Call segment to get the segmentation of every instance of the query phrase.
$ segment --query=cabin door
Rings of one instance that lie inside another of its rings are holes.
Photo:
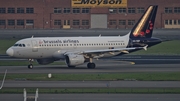
[[[32,52],[38,52],[38,44],[36,40],[32,40],[31,43],[32,41]]]

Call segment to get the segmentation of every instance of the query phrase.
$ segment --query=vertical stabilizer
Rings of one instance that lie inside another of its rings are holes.
[[[135,25],[131,31],[130,34],[130,38],[140,38],[144,37],[147,38],[151,38],[154,26],[154,24],[156,16],[158,6],[156,5],[152,5],[148,7],[148,8],[139,20]]]

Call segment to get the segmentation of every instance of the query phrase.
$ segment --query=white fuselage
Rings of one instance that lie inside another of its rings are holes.
[[[63,59],[65,53],[73,53],[86,51],[91,50],[113,49],[120,48],[126,48],[128,44],[129,40],[129,36],[127,33],[127,35],[120,37],[121,36],[116,36],[100,37],[102,36],[96,37],[55,37],[47,38],[49,37],[31,38],[23,39],[15,43],[15,45],[11,47],[10,48],[13,53],[12,54],[13,57],[32,59],[54,58]],[[119,54],[121,52],[114,52],[114,54],[104,54],[103,57],[107,56],[111,56]]]

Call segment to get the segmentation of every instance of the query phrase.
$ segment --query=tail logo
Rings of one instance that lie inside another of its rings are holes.
[[[148,18],[151,13],[153,9],[153,6],[149,7],[147,11],[144,16],[143,16],[141,20],[137,26],[133,33],[133,36],[136,37],[141,36],[141,37],[145,36],[145,35],[150,33],[151,31],[152,29],[153,31],[153,25],[152,21],[147,22],[149,19]],[[147,29],[143,31],[145,23],[146,25],[148,22],[148,26]]]

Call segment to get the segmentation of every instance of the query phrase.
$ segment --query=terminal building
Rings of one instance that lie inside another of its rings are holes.
[[[98,28],[121,29],[128,29],[133,27],[138,20],[148,7],[150,5],[158,5],[158,10],[155,24],[155,28],[180,28],[180,0],[0,0],[0,29],[85,29]]]

